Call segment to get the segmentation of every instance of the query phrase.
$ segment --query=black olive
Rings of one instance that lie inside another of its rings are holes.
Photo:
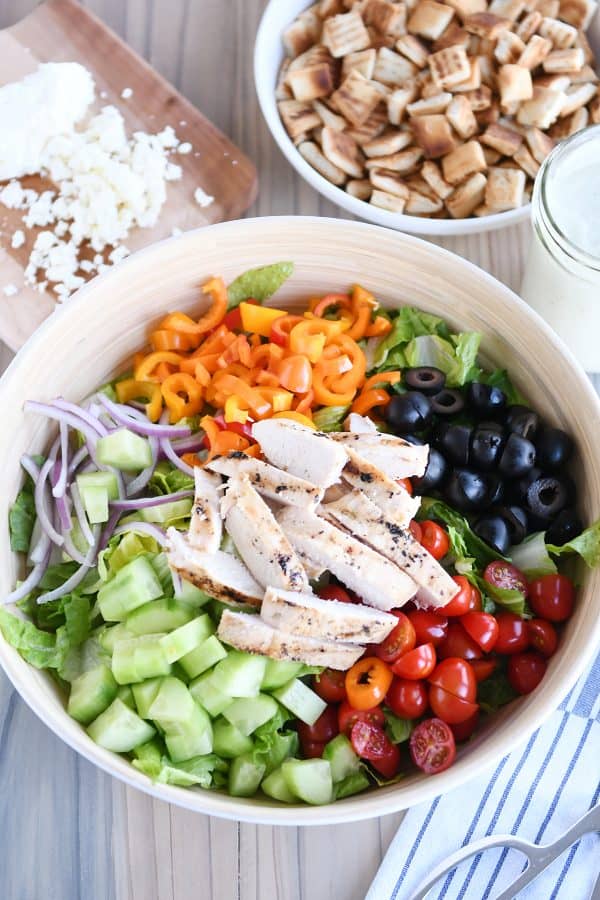
[[[573,450],[573,442],[571,438],[567,433],[560,429],[548,426],[545,426],[541,428],[536,436],[535,442],[539,464],[543,469],[556,470],[562,467],[565,462],[569,459]]]
[[[509,431],[517,434],[532,441],[540,425],[540,419],[537,413],[523,405],[513,405],[507,408],[506,417],[506,425]]]
[[[478,382],[472,382],[468,385],[467,392],[467,403],[478,417],[488,417],[495,418],[502,417],[506,404],[506,395],[497,387]]]
[[[421,478],[413,478],[412,481],[416,493],[420,495],[426,494],[440,485],[444,480],[449,471],[449,467],[447,462],[443,455],[434,448],[430,447],[427,467],[424,474]]]
[[[433,412],[440,416],[452,416],[461,412],[464,408],[465,404],[463,396],[459,390],[446,388],[437,394],[431,397],[431,407]]]
[[[486,515],[479,518],[473,525],[473,531],[484,541],[501,555],[505,556],[511,544],[510,532],[507,524],[503,518],[497,515]]]
[[[527,494],[528,507],[534,515],[546,520],[557,515],[568,503],[568,490],[562,481],[554,477],[541,477],[534,481],[529,487]]]
[[[448,460],[454,464],[460,466],[466,466],[469,461],[469,451],[472,432],[472,427],[465,425],[451,425],[446,427],[443,433],[439,439],[439,444],[440,448]]]
[[[507,524],[510,535],[510,542],[512,546],[521,543],[527,534],[528,526],[528,520],[526,511],[522,507],[515,505],[508,505],[494,507],[491,512],[501,517]]]
[[[536,450],[534,445],[528,440],[512,432],[508,438],[499,461],[499,470],[505,477],[512,478],[519,478],[532,469],[536,462]]]
[[[424,394],[415,391],[393,396],[387,407],[386,414],[387,421],[394,431],[399,434],[424,431],[429,428],[432,422],[432,412],[430,400]]]
[[[403,434],[401,439],[409,443],[415,445],[420,446],[424,445],[424,441],[416,435],[412,434]]]
[[[518,479],[510,483],[508,494],[518,503],[523,503],[527,501],[527,492],[531,483],[543,475],[542,470],[535,465],[531,470]]]
[[[488,505],[490,488],[489,481],[486,476],[466,468],[456,468],[450,476],[444,490],[444,495],[449,504],[461,511],[468,511],[482,509]]]
[[[583,524],[577,512],[572,508],[565,508],[559,514],[547,530],[545,538],[546,542],[552,544],[559,546],[571,540],[579,535],[583,528]]]
[[[403,375],[403,384],[410,390],[415,390],[420,391],[427,396],[430,396],[438,393],[444,389],[446,380],[446,376],[444,372],[434,367],[421,366],[404,370]]]
[[[497,462],[504,445],[504,438],[502,432],[495,429],[493,430],[486,427],[478,426],[472,434],[470,454],[470,463],[477,468],[484,470],[488,470],[493,469]]]
[[[478,427],[487,430],[496,432],[500,434],[504,435],[504,428],[501,423],[490,420],[483,420],[478,423]]]
[[[503,499],[504,493],[504,483],[501,477],[496,473],[488,473],[486,476],[488,487],[488,491],[484,505],[486,509],[498,503]]]

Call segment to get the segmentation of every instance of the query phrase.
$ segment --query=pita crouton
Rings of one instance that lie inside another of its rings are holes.
[[[366,121],[381,100],[381,95],[374,82],[367,79],[356,70],[352,70],[332,96],[340,112],[352,125],[359,125]]]
[[[305,160],[322,175],[329,181],[336,185],[340,186],[344,184],[347,178],[346,173],[330,162],[323,154],[316,143],[310,141],[306,141],[298,145],[298,150]]]
[[[535,160],[541,164],[551,151],[555,145],[555,141],[550,137],[535,127],[531,127],[526,130],[525,138],[530,151]]]
[[[445,204],[447,210],[452,218],[464,218],[470,215],[474,209],[483,203],[487,181],[486,177],[481,173],[475,173],[462,184],[446,199]]]
[[[342,78],[344,78],[354,69],[356,70],[366,78],[370,80],[372,78],[377,55],[377,51],[373,48],[368,49],[348,54],[343,58],[342,65]]]
[[[467,98],[462,94],[454,97],[446,109],[445,113],[448,120],[459,136],[465,140],[473,136],[478,131],[478,124],[470,104]]]
[[[557,119],[567,100],[566,93],[540,87],[534,87],[531,99],[522,102],[517,112],[517,122],[522,125],[535,126],[543,130],[548,129]]]
[[[582,48],[571,48],[563,50],[555,50],[549,53],[543,61],[542,65],[545,72],[550,73],[562,73],[574,71],[580,71],[584,65],[584,54]]]
[[[408,147],[412,142],[412,133],[408,130],[402,130],[395,128],[390,128],[377,137],[362,146],[362,149],[366,157],[379,157],[393,154]]]
[[[345,13],[330,17],[324,22],[322,34],[322,42],[327,47],[334,58],[341,58],[350,53],[366,49],[371,45],[371,40],[360,13],[356,11]]]
[[[468,32],[477,36],[491,40],[495,40],[503,31],[509,28],[511,24],[510,20],[504,17],[497,16],[489,12],[481,12],[468,16],[464,21],[464,27]]]
[[[395,45],[397,51],[405,57],[420,69],[425,68],[428,63],[429,53],[427,48],[421,40],[413,35],[405,34],[398,39]]]
[[[430,40],[435,40],[439,38],[454,16],[454,11],[451,6],[429,0],[420,0],[415,7],[407,23],[408,32]]]
[[[405,57],[386,47],[383,47],[378,50],[372,79],[387,85],[396,86],[400,86],[415,75],[417,71],[417,67]]]
[[[372,205],[390,212],[399,213],[403,213],[406,204],[406,200],[400,197],[378,190],[373,190],[370,201]]]
[[[530,178],[535,179],[540,166],[532,156],[524,143],[514,155],[513,159]]]
[[[590,25],[598,6],[596,0],[560,0],[559,11],[559,18],[563,21],[578,29],[585,31]]]
[[[513,31],[503,31],[499,37],[496,43],[494,54],[495,59],[501,64],[514,64],[518,62],[525,48],[525,43]]]
[[[363,158],[357,143],[346,133],[337,131],[329,127],[324,127],[321,134],[322,151],[326,158],[334,165],[353,178],[360,178],[363,173]]]
[[[463,46],[454,46],[439,51],[430,55],[429,63],[432,80],[441,91],[461,83],[468,79],[471,74],[471,65]]]
[[[382,169],[374,169],[370,171],[370,181],[373,188],[401,198],[408,201],[409,189],[402,177],[388,170]]]
[[[414,82],[406,86],[393,92],[387,99],[388,114],[390,123],[397,126],[400,125],[405,116],[408,105],[412,103],[418,95],[418,89],[416,83]]]
[[[522,66],[512,64],[508,64],[500,67],[498,74],[498,86],[500,93],[500,100],[502,107],[514,102],[519,102],[530,99],[533,95],[533,85],[530,70]]]
[[[481,145],[475,140],[471,140],[459,146],[442,159],[442,168],[444,179],[452,185],[456,185],[463,181],[473,174],[485,171],[487,166]]]
[[[440,114],[415,117],[411,124],[412,130],[416,144],[422,148],[425,159],[436,159],[444,156],[453,150],[457,143],[448,120],[445,116]]]
[[[423,164],[420,175],[438,197],[443,200],[447,198],[453,191],[453,187],[446,182],[443,177],[439,165],[432,160],[428,160]]]
[[[367,159],[365,163],[365,168],[369,170],[374,169],[384,169],[401,174],[410,174],[416,170],[418,163],[423,156],[423,152],[421,148],[417,147],[411,147],[406,150],[387,156]]]
[[[452,99],[452,94],[445,92],[441,92],[420,100],[410,103],[407,107],[408,114],[412,117],[431,115],[442,113],[448,106]]]
[[[577,29],[572,26],[551,17],[545,16],[538,30],[540,35],[552,42],[554,49],[566,49],[574,45],[577,37]]]
[[[525,173],[521,169],[492,167],[488,172],[485,193],[485,205],[495,212],[501,212],[516,208],[522,205],[526,179]]]
[[[369,200],[373,190],[373,186],[369,180],[365,179],[352,179],[346,183],[346,192],[357,199],[365,201]]]
[[[301,134],[309,131],[321,124],[319,116],[315,111],[310,104],[301,102],[296,100],[283,100],[278,103],[278,108],[283,122],[287,132],[292,139],[296,138]]]
[[[543,17],[538,10],[533,10],[526,15],[517,26],[516,31],[517,35],[526,45],[542,23]]]
[[[361,12],[363,20],[367,26],[372,26],[379,32],[384,35],[391,35],[396,36],[400,35],[404,32],[406,25],[406,8],[403,4],[390,2],[390,0],[367,0],[362,6]]]
[[[511,157],[517,152],[523,141],[523,135],[512,129],[496,123],[489,125],[484,133],[480,138],[480,142],[495,150],[502,155]]]

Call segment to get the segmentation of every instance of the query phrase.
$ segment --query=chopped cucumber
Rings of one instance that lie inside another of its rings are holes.
[[[135,558],[118,571],[115,576],[101,587],[98,593],[98,604],[103,618],[107,621],[121,621],[131,612],[144,604],[161,596],[163,592],[161,585],[150,562],[143,555]]]
[[[194,708],[197,704],[184,683],[180,680],[171,676],[162,679],[157,694],[148,711],[149,717],[156,721],[163,729],[167,730],[181,723],[185,723],[193,714]]]
[[[125,626],[131,633],[138,635],[162,632],[169,632],[180,627],[193,619],[195,613],[188,606],[171,598],[160,598],[144,604],[136,608],[125,620]]]
[[[206,756],[212,752],[213,744],[212,725],[206,712],[196,705],[196,710],[190,722],[184,727],[180,727],[176,733],[165,731],[165,742],[171,759],[175,764],[198,756]]]
[[[162,681],[161,677],[156,677],[137,684],[132,685],[132,691],[138,713],[143,719],[150,718],[149,714],[149,710],[157,695]]]
[[[234,758],[244,753],[250,752],[253,748],[253,743],[252,739],[241,732],[232,724],[221,717],[217,721],[213,723],[213,752],[224,758]]]
[[[228,789],[231,796],[245,797],[249,797],[254,795],[258,789],[265,772],[265,766],[254,762],[251,754],[243,754],[233,759],[230,767]]]
[[[327,705],[318,695],[298,679],[294,679],[286,685],[274,691],[273,694],[281,703],[285,707],[298,718],[308,725],[312,725],[324,711]]]
[[[208,714],[197,703],[184,683],[173,677],[167,677],[162,681],[157,694],[148,711],[148,715],[165,731],[165,740],[172,762],[178,762],[197,756],[206,755],[212,751],[212,727]]]
[[[266,666],[266,657],[259,656],[239,651],[230,651],[226,657],[218,663],[215,669],[218,679],[218,683],[222,691],[232,697],[254,697],[258,695]]]
[[[155,729],[147,722],[142,719],[117,697],[107,709],[103,712],[89,725],[87,730],[90,737],[98,744],[106,749],[116,752],[129,752],[135,747],[148,741],[155,733]]]
[[[288,803],[295,803],[297,799],[295,795],[289,789],[283,775],[281,766],[269,774],[261,783],[261,788],[266,795],[281,802]]]
[[[98,486],[91,486],[81,492],[81,499],[88,519],[91,524],[107,523],[109,516],[109,499],[108,494],[105,488]]]
[[[121,640],[115,643],[112,660],[112,669],[114,677],[119,684],[129,684],[143,681],[149,678],[169,675],[172,667],[165,657],[160,641],[163,635],[142,635],[137,637]]]
[[[341,781],[334,784],[334,799],[337,800],[363,791],[370,787],[370,782],[364,771],[360,770],[347,776]]]
[[[101,646],[108,654],[113,654],[115,645],[119,641],[137,636],[129,630],[123,622],[112,626],[106,626],[98,633],[98,639]]]
[[[176,596],[179,601],[195,608],[202,607],[210,601],[210,596],[187,580],[181,579],[180,585],[176,592]]]
[[[118,689],[117,694],[117,698],[119,699],[127,706],[135,712],[136,712],[136,706],[134,696],[130,685],[121,685]]]
[[[319,805],[330,803],[333,796],[333,787],[330,764],[326,759],[288,759],[283,762],[281,769],[288,789],[298,798],[310,804]]]
[[[223,716],[244,735],[249,735],[275,715],[278,709],[278,704],[271,696],[260,694],[253,698],[242,698],[234,701],[224,711]]]
[[[340,782],[349,776],[359,771],[360,765],[359,757],[355,754],[350,741],[345,734],[340,733],[327,744],[322,755],[330,764],[332,779],[334,783]]]
[[[268,691],[273,690],[284,685],[297,676],[304,664],[292,661],[267,659],[265,674],[261,686],[261,690]]]
[[[215,717],[219,715],[233,702],[232,698],[221,691],[217,683],[218,679],[214,677],[214,672],[207,672],[197,678],[190,684],[189,689],[192,695],[208,712],[211,716]]]
[[[69,534],[74,547],[85,557],[90,548],[88,543],[82,531],[79,521],[75,518],[71,517],[72,526]],[[72,561],[72,558],[63,547],[62,554],[62,561],[67,562]]]
[[[188,518],[190,515],[193,503],[192,497],[144,508],[135,517],[145,521],[162,525],[179,519]]]
[[[112,703],[117,694],[117,684],[110,669],[106,665],[101,665],[96,668],[88,670],[72,681],[67,710],[72,717],[83,724],[89,724]]]
[[[189,678],[195,678],[209,669],[227,657],[227,651],[215,635],[213,634],[199,646],[181,658],[179,662]]]
[[[177,628],[162,638],[160,642],[167,661],[171,663],[180,659],[200,646],[214,631],[214,626],[209,616],[204,614]]]
[[[121,428],[99,439],[96,445],[96,453],[97,459],[100,464],[113,466],[117,469],[132,473],[139,472],[152,464],[152,454],[148,440],[125,428]]]

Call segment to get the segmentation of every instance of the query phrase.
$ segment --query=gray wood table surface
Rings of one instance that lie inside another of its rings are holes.
[[[35,718],[0,672],[0,900],[234,900],[361,900],[402,818],[400,814],[350,825],[307,829],[259,827],[191,814],[128,788],[81,759]],[[262,121],[254,94],[251,67],[253,40],[263,4],[262,0],[87,0],[86,4],[172,82],[256,162],[260,180],[259,198],[249,214],[343,215],[297,177],[277,149]],[[529,237],[528,226],[438,242],[481,266],[513,288],[518,289]],[[0,0],[0,28],[9,26],[32,10],[35,0]],[[0,372],[9,362],[12,354],[0,345]]]

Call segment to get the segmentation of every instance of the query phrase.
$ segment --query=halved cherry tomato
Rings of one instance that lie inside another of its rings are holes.
[[[416,641],[415,630],[410,620],[403,612],[395,611],[394,614],[398,620],[397,624],[383,642],[377,645],[375,649],[376,655],[386,663],[391,664],[415,647]]]
[[[558,635],[553,625],[549,622],[543,619],[531,619],[527,623],[530,645],[544,657],[548,658],[553,655],[556,650],[558,642]]]
[[[569,618],[573,609],[575,594],[573,583],[568,577],[560,574],[549,574],[533,580],[529,586],[529,598],[532,609],[539,616],[552,622],[562,622]]]
[[[382,660],[376,657],[366,657],[355,663],[346,673],[345,684],[348,701],[355,710],[367,710],[377,706],[383,701],[392,681],[393,676],[391,671]]]
[[[463,700],[473,703],[476,697],[477,685],[475,675],[469,663],[461,658],[455,657],[446,659],[439,663],[429,677],[430,684],[443,688],[447,692]]]
[[[298,722],[298,734],[303,745],[307,742],[328,742],[339,733],[339,728],[337,712],[337,708],[333,705],[328,705],[324,711],[311,726],[303,722]]]
[[[412,719],[421,717],[428,707],[428,693],[424,682],[395,677],[386,696],[386,702],[394,713],[402,718]]]
[[[323,699],[329,703],[336,703],[346,699],[345,678],[345,672],[327,668],[319,675],[314,676],[312,688]]]
[[[241,312],[239,306],[227,312],[222,322],[230,331],[238,330],[242,330]],[[258,301],[252,298],[250,298],[244,302],[251,304],[259,305]]]
[[[483,681],[490,677],[497,667],[497,661],[493,658],[489,658],[485,659],[471,659],[469,662],[473,670],[478,683]]]
[[[478,710],[478,704],[464,700],[445,690],[437,685],[431,684],[429,691],[429,702],[432,712],[438,717],[448,724],[457,724],[465,721],[475,714]]]
[[[340,585],[333,584],[329,584],[318,589],[317,596],[325,600],[332,600],[344,603],[352,603],[356,602],[345,588]]]
[[[366,722],[356,722],[352,728],[350,738],[354,750],[358,756],[369,761],[377,771],[386,778],[393,778],[398,772],[400,761],[400,752],[397,746],[386,735],[382,728]]]
[[[412,624],[415,631],[417,645],[429,642],[437,647],[442,642],[448,631],[448,618],[444,615],[442,615],[426,610],[417,609],[408,613],[408,617]]]
[[[526,595],[527,593],[527,581],[525,575],[516,567],[510,563],[501,560],[497,560],[488,564],[484,572],[484,580],[493,586],[504,589],[517,590]]]
[[[431,673],[435,667],[436,661],[436,651],[432,643],[426,643],[410,651],[398,659],[391,667],[393,673],[400,677],[415,680],[427,678]]]
[[[475,585],[471,585],[471,600],[470,611],[478,612],[482,610],[482,596],[480,591]]]
[[[321,758],[327,742],[309,741],[301,742],[301,748],[303,757],[307,759],[316,758]]]
[[[434,774],[444,771],[453,763],[456,755],[456,749],[454,736],[449,726],[439,718],[431,718],[422,722],[415,728],[410,737],[409,744],[410,754],[415,765],[427,774]]]
[[[467,633],[459,622],[451,622],[448,627],[447,635],[437,649],[439,659],[445,659],[451,657],[459,657],[470,661],[483,657],[483,652],[479,646]]]
[[[370,723],[382,727],[385,721],[385,717],[381,707],[377,707],[367,710],[357,710],[351,706],[348,700],[344,700],[340,705],[338,709],[338,722],[340,732],[349,735],[353,726],[357,721]]]
[[[502,611],[496,614],[496,618],[499,628],[498,637],[495,646],[495,652],[503,654],[509,654],[520,653],[527,649],[529,645],[529,636],[527,626],[527,622],[516,614],[509,611]]]
[[[493,615],[483,612],[477,612],[471,611],[461,617],[460,622],[467,633],[486,653],[493,649],[497,639],[499,628],[496,620]]]
[[[409,529],[412,535],[417,542],[421,543],[422,531],[420,523],[413,519],[409,524]]]
[[[510,657],[508,664],[507,673],[508,679],[512,687],[520,694],[527,694],[533,691],[541,681],[546,671],[547,665],[546,661],[539,654],[532,652],[518,653]]]
[[[472,590],[472,585],[465,576],[460,575],[456,575],[451,578],[459,587],[459,592],[444,606],[439,609],[445,616],[461,616],[468,612],[472,607],[473,599]]]
[[[455,739],[458,742],[463,742],[469,739],[476,729],[479,719],[479,708],[478,710],[470,717],[462,722],[451,724],[451,729]]]
[[[420,523],[422,532],[420,543],[436,560],[441,560],[448,552],[450,544],[448,534],[439,524],[431,520],[425,520]]]

